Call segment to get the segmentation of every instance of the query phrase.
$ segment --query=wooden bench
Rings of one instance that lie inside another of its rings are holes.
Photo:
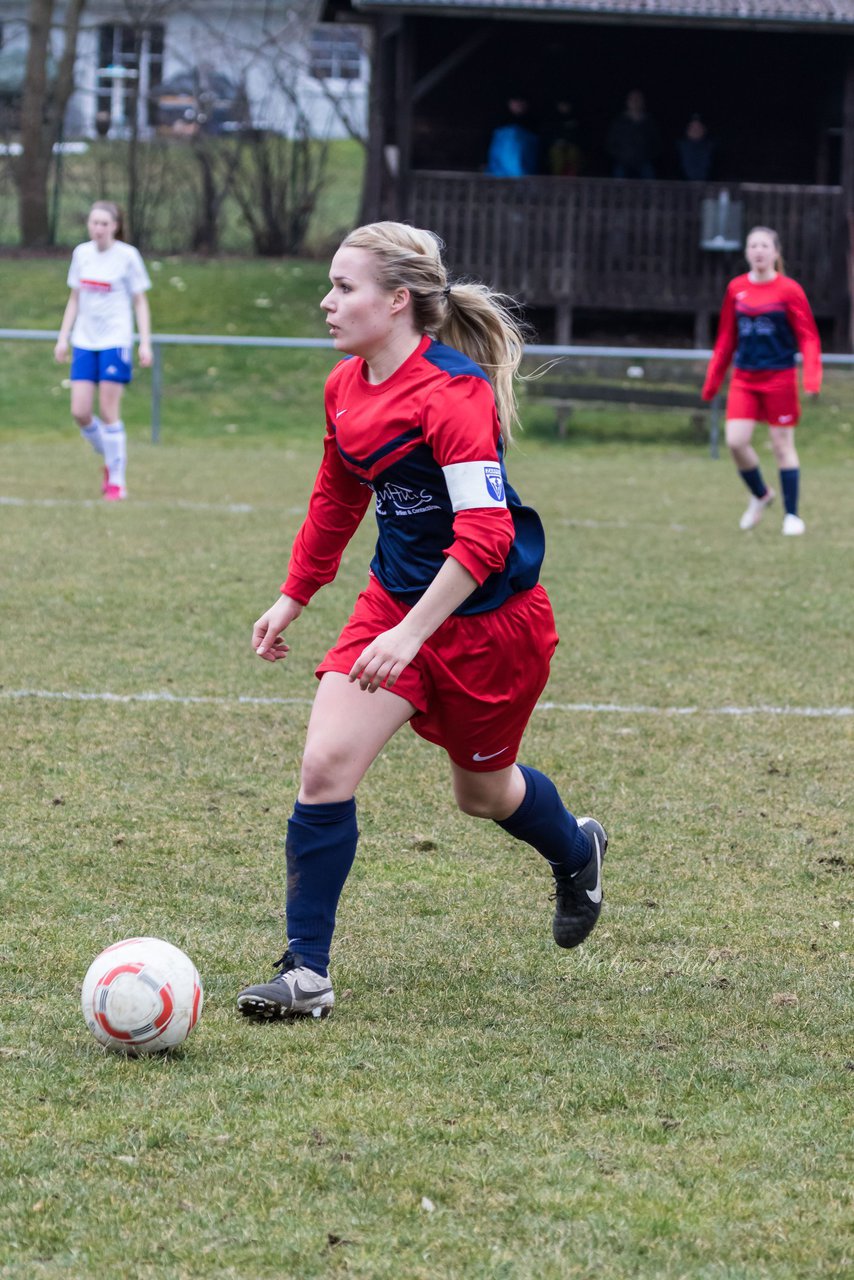
[[[570,418],[576,403],[589,402],[686,409],[690,411],[690,422],[698,438],[708,438],[712,457],[718,457],[720,396],[710,404],[703,403],[698,392],[687,388],[659,388],[640,385],[628,387],[617,384],[535,378],[524,382],[524,395],[528,400],[544,402],[555,408],[557,436],[562,439],[567,437]]]

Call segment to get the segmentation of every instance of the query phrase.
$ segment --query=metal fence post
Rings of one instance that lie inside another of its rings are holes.
[[[161,408],[163,370],[162,345],[154,339],[152,343],[152,373],[151,396],[151,440],[153,444],[158,444],[160,436]]]
[[[721,394],[716,394],[712,400],[711,411],[710,442],[710,454],[713,459],[719,458],[719,423],[721,403]]]

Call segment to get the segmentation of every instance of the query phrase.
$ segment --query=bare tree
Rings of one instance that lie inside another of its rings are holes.
[[[221,214],[227,198],[232,191],[235,174],[240,163],[240,151],[238,147],[223,144],[222,140],[200,131],[192,137],[192,153],[195,161],[198,184],[196,188],[192,227],[192,249],[197,252],[213,254],[217,252],[219,244]]]
[[[124,16],[133,36],[136,77],[130,77],[127,110],[130,125],[127,154],[127,220],[130,234],[138,247],[147,247],[153,213],[165,196],[169,178],[169,166],[161,147],[141,146],[140,125],[140,112],[143,107],[147,116],[150,98],[140,100],[139,74],[142,63],[142,51],[146,29],[166,19],[177,7],[173,0],[124,0]]]
[[[256,253],[260,256],[298,255],[302,252],[306,236],[325,178],[327,145],[313,141],[305,132],[290,138],[260,129],[246,131],[240,141],[241,157],[233,172],[231,189],[251,232]]]
[[[251,232],[256,253],[265,256],[301,253],[326,175],[328,139],[313,137],[307,106],[302,97],[306,77],[308,36],[319,14],[317,0],[293,0],[288,4],[267,8],[262,25],[222,26],[220,16],[204,8],[194,10],[197,23],[206,31],[209,47],[227,51],[230,74],[237,74],[244,83],[255,82],[254,124],[227,142],[197,147],[196,158],[202,168],[203,184],[210,181],[214,159]],[[320,82],[316,85],[350,137],[359,137],[355,121],[349,118],[345,97],[335,95],[327,84]],[[264,85],[265,99],[258,100],[258,86]]]
[[[74,86],[74,65],[80,20],[86,0],[67,0],[62,21],[64,42],[55,77],[49,78],[48,69],[52,31],[60,23],[54,20],[55,0],[29,0],[28,15],[29,42],[25,82],[21,102],[21,138],[22,152],[15,163],[14,170],[19,196],[19,224],[21,244],[25,247],[42,247],[50,243],[49,186],[54,144],[60,139],[64,114]]]

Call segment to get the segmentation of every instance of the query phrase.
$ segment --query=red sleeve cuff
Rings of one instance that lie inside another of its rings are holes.
[[[454,558],[469,572],[479,585],[483,584],[490,574],[502,571],[514,539],[514,528],[511,514],[507,508],[489,510],[476,509],[459,512],[454,521],[454,541],[443,553]]]
[[[314,592],[311,586],[302,580],[289,576],[287,580],[283,583],[280,589],[280,593],[289,597],[304,606],[308,605]]]
[[[443,554],[457,560],[472,576],[479,586],[483,584],[488,576],[494,571],[493,567],[488,565],[471,553],[471,549],[458,542],[456,542],[444,550]]]

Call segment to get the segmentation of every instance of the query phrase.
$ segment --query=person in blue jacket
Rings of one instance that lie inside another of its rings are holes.
[[[514,95],[507,102],[505,119],[493,132],[490,142],[485,172],[491,176],[502,177],[523,177],[538,173],[540,166],[540,140],[532,118],[529,104],[526,98]]]

